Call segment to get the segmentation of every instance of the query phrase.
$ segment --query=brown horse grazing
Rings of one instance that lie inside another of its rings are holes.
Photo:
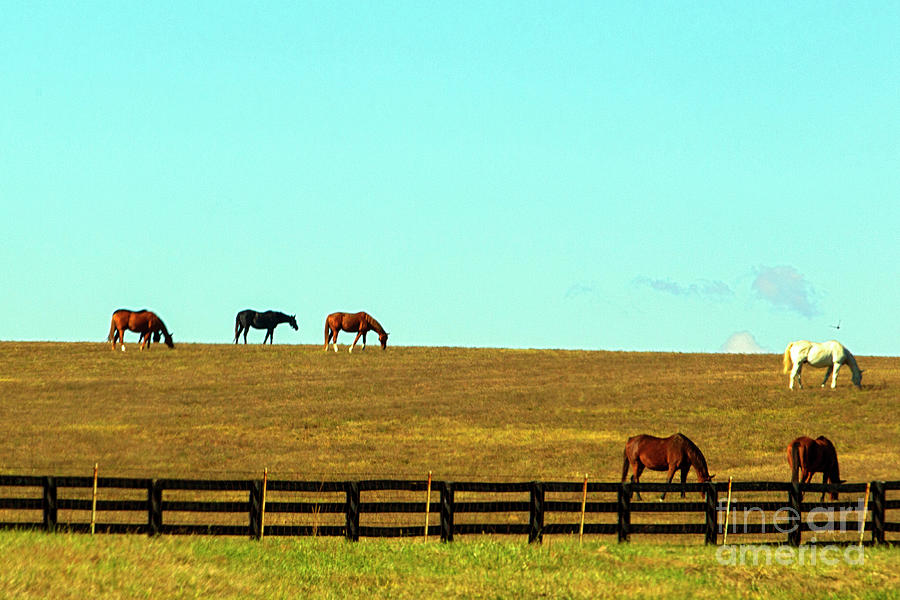
[[[351,313],[336,312],[328,315],[325,324],[325,350],[327,351],[329,342],[333,341],[333,349],[337,352],[337,339],[339,331],[357,332],[357,335],[350,347],[348,352],[352,351],[360,337],[362,337],[364,350],[366,343],[366,332],[373,330],[378,334],[382,349],[386,349],[388,334],[376,320],[365,312]]]
[[[151,334],[154,341],[158,342],[161,334],[164,338],[165,344],[170,348],[174,348],[172,336],[166,328],[163,322],[155,313],[146,310],[132,311],[125,309],[119,309],[113,313],[107,341],[111,341],[113,350],[116,349],[117,342],[121,340],[123,352],[125,350],[124,337],[124,332],[128,330],[140,333],[139,342],[142,350],[151,343]]]
[[[844,483],[839,474],[839,467],[836,450],[832,442],[824,436],[820,436],[814,440],[806,436],[801,436],[792,441],[786,448],[787,459],[792,473],[792,483],[810,483],[814,473],[823,472],[823,485],[828,483],[839,484]],[[839,495],[835,492],[830,492],[831,500],[837,500]],[[824,500],[825,492],[823,491],[820,501]]]
[[[634,471],[630,481],[637,483],[645,467],[655,471],[667,471],[667,483],[671,483],[677,469],[681,471],[681,485],[685,484],[688,471],[693,465],[700,483],[709,482],[715,475],[709,475],[705,458],[699,448],[688,438],[680,433],[665,438],[660,438],[644,434],[629,438],[625,446],[622,479],[624,483],[630,467]],[[664,489],[659,501],[663,501],[667,492]],[[682,486],[681,498],[685,498],[685,490]],[[640,494],[636,491],[636,497],[640,500]],[[700,493],[705,499],[705,492]]]

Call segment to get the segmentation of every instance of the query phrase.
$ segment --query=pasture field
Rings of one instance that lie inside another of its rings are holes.
[[[447,544],[412,541],[367,541],[356,543],[318,538],[252,541],[235,539],[120,536],[73,536],[36,533],[0,532],[0,551],[5,559],[0,571],[0,596],[23,599],[130,598],[205,598],[234,599],[259,598],[387,599],[406,598],[680,598],[719,599],[728,598],[823,599],[827,598],[894,599],[900,589],[898,549],[867,548],[863,565],[833,564],[772,564],[720,565],[712,548],[671,545],[557,542],[540,546],[489,540]]]
[[[784,446],[797,435],[827,435],[837,446],[843,480],[900,479],[900,358],[859,357],[865,372],[862,391],[851,387],[848,373],[841,373],[836,391],[818,387],[825,371],[806,368],[806,389],[789,392],[779,355],[721,355],[396,347],[335,354],[314,346],[208,345],[178,344],[174,351],[158,346],[140,353],[133,341],[124,354],[99,343],[0,343],[0,413],[4,429],[0,444],[0,470],[22,474],[85,475],[97,461],[104,476],[207,477],[258,476],[265,466],[278,478],[423,478],[430,469],[436,479],[527,480],[578,480],[587,473],[596,480],[619,481],[623,446],[628,436],[640,433],[667,435],[680,431],[699,444],[718,482],[732,475],[736,480],[787,480]],[[647,473],[646,481],[661,481],[660,473]]]
[[[784,448],[796,435],[827,435],[838,447],[842,478],[851,481],[900,480],[900,358],[859,356],[864,375],[862,390],[854,389],[843,371],[836,390],[819,388],[824,371],[806,368],[803,390],[789,392],[779,356],[397,347],[335,354],[319,346],[182,344],[139,352],[130,335],[127,353],[115,352],[102,343],[0,343],[0,473],[89,476],[96,461],[103,476],[219,478],[258,478],[267,466],[271,478],[336,480],[381,478],[424,479],[429,470],[443,480],[530,481],[620,480],[624,440],[638,433],[665,435],[681,431],[701,447],[717,480],[789,480]],[[866,564],[721,566],[714,548],[653,539],[620,545],[609,539],[546,538],[543,547],[528,547],[522,539],[467,539],[447,545],[416,540],[346,542],[332,539],[267,539],[260,543],[239,539],[48,535],[40,533],[0,532],[0,554],[16,559],[0,568],[0,590],[11,596],[199,597],[349,597],[356,592],[372,597],[645,597],[650,590],[683,596],[790,597],[895,597],[899,587],[900,550],[868,548]],[[662,481],[662,474],[647,472],[641,481]]]

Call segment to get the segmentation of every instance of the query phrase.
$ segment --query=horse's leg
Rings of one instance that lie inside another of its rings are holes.
[[[123,328],[121,328],[117,330],[120,342],[121,342],[122,346],[121,351],[125,352],[124,331],[126,330]]]
[[[270,339],[270,345],[271,345],[273,338],[274,328],[269,328],[271,329],[267,329],[267,331],[263,341],[263,345],[265,345],[266,341]]]
[[[799,388],[802,389],[802,370],[803,362],[799,360],[793,367],[791,372],[790,389],[793,390],[795,381],[796,380]]]
[[[671,483],[677,468],[676,466],[670,466],[667,475],[667,479],[666,481],[667,485]],[[663,501],[666,495],[667,491],[668,490],[664,489],[659,500]]]
[[[837,363],[833,365],[834,367],[832,375],[831,388],[835,390],[838,373],[843,363]],[[823,386],[824,388],[824,381]]]
[[[822,483],[823,485],[827,484],[828,480],[828,475],[826,471],[823,471]],[[822,495],[819,502],[823,502],[825,499],[825,490],[823,490]]]
[[[360,337],[363,335],[363,332],[358,332],[357,335],[354,340],[349,349],[349,352],[352,353],[352,351]]]
[[[688,462],[685,467],[681,467],[681,484],[682,488],[681,493],[681,497],[684,498],[686,497],[686,493],[685,489],[687,476],[690,468],[690,463]]]
[[[829,378],[832,374],[834,368],[834,364],[828,366],[826,370],[825,375],[822,382],[821,387],[825,387],[826,384]]]
[[[366,332],[363,332],[362,335],[362,349],[364,350],[366,346]]]
[[[644,469],[644,464],[640,461],[639,457],[634,464],[634,473],[631,479],[632,483],[639,484],[639,478]],[[641,496],[638,490],[635,490],[635,497],[637,500],[641,500]]]

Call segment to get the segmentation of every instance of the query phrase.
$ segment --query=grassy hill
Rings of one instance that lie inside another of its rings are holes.
[[[900,479],[896,458],[900,453],[900,357],[858,357],[865,374],[863,390],[852,388],[848,373],[841,373],[836,391],[819,387],[825,371],[806,369],[804,390],[789,392],[779,356],[401,347],[334,353],[319,346],[204,345],[180,344],[172,351],[161,345],[140,353],[133,342],[124,354],[99,343],[0,343],[0,413],[6,426],[0,442],[0,469],[6,473],[87,474],[97,461],[104,476],[242,476],[268,469],[274,478],[423,477],[430,469],[438,479],[574,480],[588,473],[593,479],[618,481],[625,439],[639,433],[666,435],[681,431],[700,445],[716,478],[787,480],[784,446],[797,435],[827,435],[837,446],[844,480]],[[659,481],[663,474],[647,473],[646,481]]]
[[[824,372],[807,370],[807,390],[789,392],[779,356],[591,352],[402,347],[337,354],[309,346],[178,345],[176,349],[114,352],[106,344],[0,343],[0,473],[88,475],[97,461],[104,476],[257,478],[266,466],[273,478],[334,479],[382,477],[423,478],[430,469],[438,479],[532,480],[620,479],[624,439],[637,433],[685,433],[701,447],[718,479],[788,480],[783,447],[797,434],[828,435],[838,448],[845,480],[898,479],[900,358],[860,357],[865,386],[857,391],[842,374],[837,391],[818,387]],[[678,597],[829,598],[894,598],[900,588],[900,550],[868,547],[863,565],[847,563],[837,550],[825,560],[799,559],[728,564],[714,547],[703,547],[699,539],[623,544],[597,537],[580,544],[569,536],[547,537],[542,546],[475,536],[450,544],[413,540],[265,539],[50,535],[39,532],[0,531],[0,596],[22,598],[218,597],[222,598],[645,597],[649,594]],[[661,481],[662,473],[646,473],[644,481]]]

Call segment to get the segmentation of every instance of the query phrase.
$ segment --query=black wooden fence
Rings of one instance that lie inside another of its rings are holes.
[[[478,534],[527,536],[528,541],[540,543],[545,535],[607,535],[625,541],[638,534],[667,535],[703,535],[707,544],[717,544],[724,533],[727,482],[687,484],[683,489],[699,501],[637,501],[636,492],[667,492],[677,498],[682,485],[657,483],[547,482],[542,481],[507,483],[434,481],[408,480],[376,480],[323,482],[279,480],[207,480],[116,478],[94,477],[0,476],[0,520],[0,529],[62,529],[72,532],[220,535],[243,536],[340,536],[356,542],[361,537],[407,537],[429,535],[450,543],[458,536]],[[734,482],[728,533],[741,541],[742,536],[782,535],[777,541],[799,546],[804,532],[834,531],[837,523],[843,531],[872,532],[868,544],[898,544],[900,539],[886,539],[886,533],[900,532],[900,522],[887,522],[888,511],[900,509],[900,493],[889,499],[887,493],[900,491],[900,481],[842,484],[838,486],[776,482]],[[702,521],[633,523],[631,518],[642,513],[682,513],[703,515]],[[198,513],[230,514],[231,523],[198,524],[171,522],[168,516]],[[819,496],[824,490],[857,495],[855,502],[802,502],[802,495]],[[285,515],[332,516],[332,524],[284,524]],[[392,514],[401,525],[360,525],[360,515]],[[131,522],[94,522],[94,514],[131,513]],[[417,501],[377,501],[379,493],[417,494]],[[283,500],[292,495],[336,495],[338,501]],[[472,514],[506,516],[506,521],[457,522]],[[59,520],[59,511],[91,512],[91,520]],[[185,493],[198,495],[221,494],[229,500],[176,499],[172,496]],[[738,495],[758,492],[777,495],[775,500],[737,500]],[[820,527],[812,516],[841,515],[840,519]],[[868,489],[868,503],[863,512],[861,496]],[[234,524],[235,515],[247,516],[243,524]],[[8,520],[36,516],[39,512],[43,520]],[[741,522],[740,514],[762,517]],[[508,494],[520,498],[512,501],[496,499]],[[123,493],[133,499],[106,499]],[[847,526],[847,513],[858,515]],[[608,522],[597,522],[597,516],[606,515]],[[552,515],[563,522],[547,522]],[[597,494],[608,500],[596,501]]]

